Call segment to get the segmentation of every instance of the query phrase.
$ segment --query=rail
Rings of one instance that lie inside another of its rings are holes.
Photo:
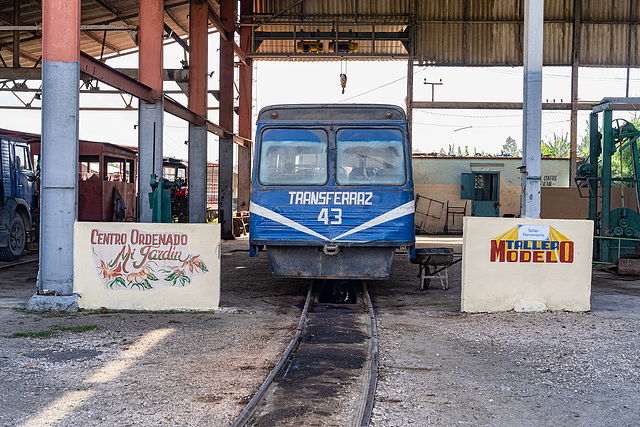
[[[368,372],[370,372],[369,384],[365,401],[360,425],[363,427],[369,426],[375,398],[375,394],[377,386],[378,370],[378,341],[377,326],[373,306],[366,283],[363,283],[363,292],[368,310],[370,321],[371,339],[369,367]]]
[[[232,425],[232,427],[237,427],[244,426],[250,419],[257,407],[276,377],[280,372],[294,350],[300,342],[312,298],[313,285],[311,285],[308,291],[306,301],[303,309],[300,318],[296,332],[282,356],[262,385]]]
[[[323,344],[313,345],[314,350],[310,351],[308,344],[302,338],[303,334],[308,338],[318,337],[320,343],[326,343],[323,339],[336,333],[334,327],[330,325],[327,330],[331,331],[330,335],[323,335],[325,331],[318,327],[314,320],[322,319],[321,324],[326,323],[326,311],[319,315],[317,310],[310,310],[310,305],[314,298],[314,285],[309,288],[306,301],[302,312],[296,333],[277,364],[259,389],[232,425],[234,427],[264,423],[264,418],[268,419],[270,410],[262,413],[265,399],[272,400],[279,392],[278,378],[292,366],[297,365],[295,360],[300,352],[304,353],[303,357],[307,366],[314,373],[311,377],[319,378],[328,373],[324,371],[314,371],[310,360],[328,360],[323,358],[332,353],[322,353]],[[367,289],[367,284],[363,281],[362,286],[363,311],[347,309],[340,314],[336,323],[341,325],[340,331],[344,332],[346,326],[344,322],[347,318],[356,319],[353,315],[347,313],[360,313],[355,316],[366,315],[369,319],[365,336],[369,335],[366,356],[363,352],[363,372],[357,381],[359,391],[357,400],[349,414],[349,418],[354,417],[343,425],[354,427],[366,427],[370,424],[378,378],[378,336],[373,305]],[[292,405],[292,400],[299,399],[305,400],[311,396],[313,400],[316,396],[315,392],[305,395],[305,391],[313,390],[314,384],[312,379],[311,383],[305,383],[303,387],[298,383],[288,391],[286,386],[283,392],[286,405]],[[333,290],[332,301],[328,306],[343,303],[344,294],[340,292],[336,293],[336,287],[324,288]],[[335,352],[335,343],[341,346],[345,344],[341,339],[336,342],[329,342],[330,350]],[[322,356],[314,359],[314,355],[319,349]],[[310,414],[318,410],[315,402]],[[295,396],[288,394],[292,390],[300,395]],[[322,380],[318,383],[325,387],[327,383]],[[334,319],[337,313],[333,312],[329,318]],[[307,421],[303,422],[315,425],[315,421]],[[321,290],[324,297],[329,296]],[[318,299],[324,299],[319,294]],[[329,405],[326,411],[331,411]],[[332,370],[335,366],[331,362]],[[327,305],[322,305],[326,310]],[[290,388],[292,383],[287,383]],[[320,313],[324,312],[321,307]],[[324,304],[320,300],[320,305]],[[346,369],[354,369],[350,367]]]

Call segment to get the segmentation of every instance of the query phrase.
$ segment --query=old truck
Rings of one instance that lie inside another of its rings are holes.
[[[11,261],[17,260],[23,255],[27,242],[34,241],[37,236],[37,219],[38,205],[35,182],[38,178],[31,161],[30,150],[28,143],[22,139],[4,136],[0,136],[0,175],[2,179],[0,203],[0,260]]]

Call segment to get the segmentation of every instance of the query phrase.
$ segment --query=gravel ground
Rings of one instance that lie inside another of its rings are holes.
[[[460,269],[458,265],[451,268],[451,289],[447,291],[431,288],[421,294],[416,279],[396,263],[392,282],[375,288],[375,303],[380,336],[380,375],[372,424],[377,426],[433,425],[442,426],[474,425],[481,426],[538,426],[543,425],[640,426],[640,320],[637,315],[640,302],[640,282],[611,280],[611,274],[596,272],[594,282],[593,314],[568,312],[459,314],[460,288]],[[622,302],[631,312],[620,311],[618,304]]]
[[[270,279],[265,256],[249,258],[246,239],[223,244],[222,309],[212,313],[128,313],[92,312],[55,317],[12,309],[33,294],[37,263],[0,271],[0,425],[110,425],[224,426],[230,424],[265,378],[294,333],[308,284],[303,281]],[[526,313],[460,314],[460,264],[451,268],[451,289],[446,291],[432,287],[422,292],[418,290],[417,267],[409,263],[405,255],[397,255],[390,281],[369,283],[377,314],[380,339],[380,375],[372,423],[376,426],[434,425],[523,426],[557,425],[622,426],[640,425],[640,282],[594,272],[592,313]],[[7,337],[15,333],[50,331],[56,328],[51,338]],[[60,330],[76,326],[85,327],[87,331]],[[451,245],[459,252],[460,244]],[[326,425],[337,425],[328,419]]]
[[[268,275],[266,257],[248,258],[247,239],[224,244],[223,263],[222,309],[212,313],[140,313],[82,312],[72,315],[52,316],[0,308],[0,426],[29,425],[77,426],[83,424],[111,426],[119,425],[218,426],[230,425],[266,377],[293,336],[306,292],[306,282],[288,281],[275,289]],[[21,294],[24,300],[33,293],[37,262],[20,268],[0,270],[1,294]],[[51,331],[53,327],[59,330],[51,338],[7,337],[17,333]],[[83,332],[59,329],[92,326],[97,328]]]

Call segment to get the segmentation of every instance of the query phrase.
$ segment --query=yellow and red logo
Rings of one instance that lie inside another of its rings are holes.
[[[549,225],[518,225],[497,237],[491,240],[490,262],[546,263],[573,263],[574,255],[574,242]]]

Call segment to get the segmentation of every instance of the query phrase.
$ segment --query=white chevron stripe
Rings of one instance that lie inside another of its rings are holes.
[[[414,201],[410,201],[396,208],[368,221],[365,223],[332,239],[333,241],[338,240],[347,236],[354,233],[370,228],[383,223],[406,215],[414,213],[415,209]]]
[[[328,238],[294,221],[268,209],[256,204],[252,202],[250,205],[250,212],[264,217],[295,229],[304,233],[306,233],[324,240],[330,241]]]
[[[317,237],[323,240],[332,241],[338,240],[347,236],[383,223],[409,214],[413,214],[415,210],[415,202],[411,201],[366,222],[342,234],[331,240],[324,236],[286,217],[254,203],[250,204],[250,212],[264,217],[307,234]]]

